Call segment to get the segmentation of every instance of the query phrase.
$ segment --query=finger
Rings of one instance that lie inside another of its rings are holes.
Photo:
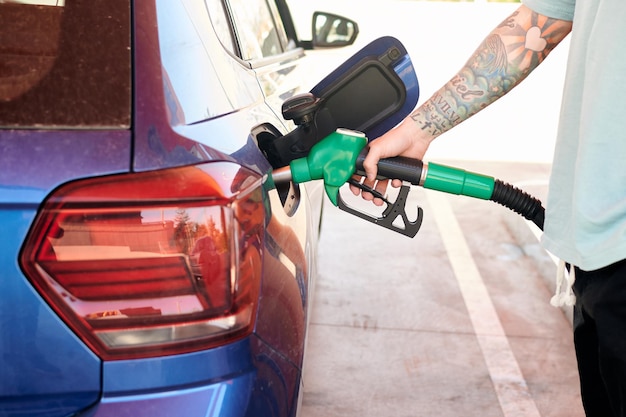
[[[376,192],[371,193],[366,191],[362,191],[362,198],[368,201],[372,201],[376,206],[381,206],[386,203],[386,192],[388,184],[388,180],[384,180],[376,181],[372,184],[366,180],[363,185],[367,186]]]
[[[381,180],[377,181],[375,186],[374,189],[382,195],[385,195],[388,187],[389,180]]]
[[[361,194],[363,199],[367,201],[371,201],[375,199],[373,194],[366,191],[362,191]],[[367,178],[365,178],[362,184],[365,186],[373,189],[374,188],[376,184],[376,180],[370,180]]]
[[[361,196],[368,201],[373,199],[373,195],[367,191],[351,182],[349,182],[349,187],[352,193],[356,196],[362,195]],[[350,178],[360,184],[364,185],[365,177],[355,174]]]
[[[372,202],[375,206],[381,206],[386,202],[378,196],[382,195],[381,189],[383,193],[386,189],[386,185],[382,184],[379,186],[377,180],[371,181],[366,179],[363,181],[363,185],[371,189],[376,191],[376,193],[372,193],[365,190],[361,190],[361,195],[364,200]]]
[[[385,196],[386,199],[386,193],[389,181],[390,180],[378,180],[376,184],[374,189],[381,195]],[[378,206],[382,206],[384,204],[384,200],[383,200],[379,198],[373,198],[373,203]]]
[[[359,196],[361,193],[361,189],[351,184],[349,184],[349,187],[351,191],[355,196]],[[363,177],[358,175],[354,175],[353,174],[352,179],[360,183],[363,179]]]

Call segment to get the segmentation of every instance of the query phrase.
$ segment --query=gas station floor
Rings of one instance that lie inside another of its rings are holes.
[[[568,312],[551,306],[556,265],[540,246],[525,219],[495,203],[413,187],[408,206],[421,206],[425,212],[422,226],[415,238],[411,239],[357,218],[326,204],[320,240],[319,275],[315,290],[304,375],[303,417],[387,416],[574,417],[583,416]],[[549,165],[542,164],[454,161],[437,161],[495,177],[517,186],[545,202]],[[350,200],[351,204],[365,207],[360,200]]]

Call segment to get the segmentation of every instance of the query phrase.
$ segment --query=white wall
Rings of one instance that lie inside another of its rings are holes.
[[[310,38],[310,20],[314,10],[333,12],[356,20],[361,31],[355,48],[337,50],[328,58],[340,62],[375,38],[388,35],[398,38],[409,51],[419,79],[421,91],[420,103],[425,100],[460,68],[490,30],[507,17],[520,4],[508,3],[460,3],[401,0],[291,0],[290,5],[302,38]],[[535,162],[551,162],[561,96],[568,45],[566,39],[537,70],[514,91],[474,117],[436,140],[427,154],[427,160],[448,159],[495,160]]]

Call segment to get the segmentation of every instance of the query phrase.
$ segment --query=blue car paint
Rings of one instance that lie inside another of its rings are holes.
[[[215,81],[227,71],[234,72],[226,86],[212,85],[233,93],[221,102],[222,110],[209,112],[207,118],[187,125],[185,112],[174,93],[179,79],[171,79],[174,69],[162,61],[157,7],[171,12],[172,0],[133,1],[133,130],[74,131],[0,130],[0,224],[4,235],[0,239],[1,293],[6,299],[0,305],[2,376],[0,380],[0,415],[97,417],[234,416],[295,416],[301,395],[303,360],[310,291],[315,270],[313,261],[319,224],[314,219],[320,208],[311,206],[316,184],[301,186],[301,200],[297,212],[287,215],[275,190],[264,190],[267,229],[264,249],[262,282],[254,333],[240,340],[205,351],[146,359],[101,361],[49,308],[20,271],[18,263],[20,248],[42,202],[57,186],[72,180],[109,174],[162,169],[214,160],[233,160],[263,175],[271,169],[250,133],[255,124],[268,123],[284,133],[294,127],[280,119],[280,102],[300,92],[298,70],[306,60],[300,48],[282,55],[271,66],[251,68],[238,61],[222,48],[209,50],[215,73],[206,79]],[[400,76],[406,60],[396,66]],[[282,80],[265,84],[265,79]]]
[[[158,100],[162,91],[161,67],[152,60],[136,59],[143,64],[154,65],[148,78],[139,75],[135,85],[135,118],[133,131],[74,131],[1,130],[0,215],[4,237],[0,241],[0,263],[3,267],[0,289],[12,299],[0,305],[3,331],[0,352],[3,362],[3,377],[0,381],[0,415],[59,416],[165,416],[174,415],[197,416],[282,416],[295,415],[299,393],[306,318],[303,286],[308,285],[308,278],[290,276],[279,260],[282,252],[274,247],[267,251],[270,265],[264,269],[277,274],[264,280],[257,332],[237,342],[207,351],[159,358],[101,362],[47,305],[28,282],[18,266],[20,248],[43,200],[59,185],[77,179],[130,171],[132,165],[136,169],[159,169],[218,159],[235,160],[262,173],[271,168],[250,137],[251,114],[256,113],[256,120],[273,123],[284,129],[283,122],[261,101],[241,111],[197,125],[172,127],[167,117],[166,100]],[[150,17],[154,5],[150,2],[137,2],[135,19]],[[141,90],[147,80],[157,80],[152,89]],[[272,323],[280,320],[280,329],[273,329]],[[141,42],[136,42],[135,51],[141,51]],[[148,18],[143,24],[155,27]],[[297,270],[309,270],[303,263]],[[284,317],[295,312],[294,318]]]
[[[85,417],[116,416],[148,417],[159,416],[204,416],[208,417],[231,416],[239,416],[244,415],[247,405],[246,399],[239,398],[239,392],[249,392],[251,384],[254,378],[254,374],[244,374],[231,379],[213,384],[190,388],[185,388],[175,391],[103,398],[97,407],[84,414]]]
[[[2,377],[0,381],[0,415],[31,415],[62,416],[95,402],[100,394],[100,360],[75,337],[26,281],[17,264],[21,241],[4,238],[0,247],[0,263],[3,267],[3,278],[0,282],[0,294],[9,295],[0,305],[0,357],[2,361]],[[35,210],[11,209],[2,204],[0,210],[3,226],[3,235],[13,237],[25,236],[29,224],[35,214]]]
[[[103,397],[98,405],[84,414],[86,416],[114,416],[131,415],[137,417],[177,415],[194,416],[241,416],[245,414],[258,373],[254,364],[250,338],[246,338],[241,341],[207,351],[161,358],[154,358],[142,360],[123,360],[104,363]]]
[[[296,385],[301,373],[288,364],[282,356],[255,337],[251,336],[239,342],[207,352],[199,352],[175,357],[137,361],[122,361],[105,364],[105,394],[96,406],[81,413],[80,417],[130,416],[134,417],[175,416],[206,416],[210,417],[243,416],[250,417],[295,415],[298,391]],[[291,369],[286,375],[280,369]]]
[[[2,362],[2,377],[0,381],[0,415],[65,416],[95,403],[101,394],[101,362],[65,325],[29,284],[19,267],[18,261],[22,243],[44,197],[61,183],[77,178],[128,171],[130,156],[130,132],[99,132],[16,130],[0,130],[0,213],[2,236],[0,240],[0,263],[2,270],[0,293],[5,297],[0,306],[0,358]]]
[[[224,49],[212,50],[210,59],[212,66],[205,71],[236,71],[237,88],[247,91],[239,95],[248,99],[231,102],[237,108],[229,113],[188,125],[174,122],[186,119],[184,110],[176,100],[176,67],[153,64],[167,58],[163,45],[155,48],[162,30],[150,22],[159,13],[146,4],[135,3],[136,25],[140,28],[136,33],[135,104],[134,149],[133,168],[138,171],[158,169],[213,160],[233,160],[262,174],[268,173],[271,167],[250,135],[251,127],[261,123],[271,123],[286,133],[285,122],[277,116],[275,111],[265,104],[254,73],[238,64],[233,67],[233,58]],[[298,400],[304,348],[307,299],[303,303],[300,286],[309,286],[308,277],[296,276],[283,264],[282,247],[290,243],[282,241],[284,234],[277,230],[274,238],[266,238],[262,284],[255,331],[247,344],[248,350],[237,349],[238,354],[228,355],[230,368],[219,371],[223,378],[250,363],[255,373],[254,384],[246,392],[245,384],[239,385],[239,392],[231,394],[250,404],[245,415],[274,416],[295,415]],[[206,376],[212,374],[205,368],[221,364],[222,357],[207,351],[205,355],[191,354],[156,360],[164,369],[182,369],[195,371],[154,375],[146,389],[150,392],[168,391],[175,387],[201,383],[194,376],[210,381]],[[110,401],[118,390],[112,382],[122,380],[135,373],[124,367],[123,362],[104,364],[104,396]],[[283,211],[275,196],[265,195],[268,201],[267,224],[276,224],[271,221]],[[281,218],[281,224],[305,224],[310,208],[303,202],[302,207],[292,219]],[[279,71],[301,64],[302,54],[291,54],[291,60],[284,58]],[[140,369],[151,368],[155,360],[139,360],[127,365]],[[298,241],[297,246],[303,247],[317,239],[316,234],[310,234],[307,241]],[[306,259],[299,259],[298,271],[309,270]],[[217,75],[207,73],[206,82],[218,79]],[[131,378],[129,387],[141,385],[140,381]],[[172,5],[162,2],[170,11]],[[159,22],[168,20],[159,15]],[[183,382],[176,375],[183,376]]]
[[[103,390],[109,397],[129,395],[134,392],[139,393],[156,392],[169,385],[180,387],[198,386],[213,383],[239,375],[253,373],[254,369],[250,338],[245,338],[236,342],[209,350],[180,355],[176,355],[138,360],[123,360],[104,362],[103,367]]]

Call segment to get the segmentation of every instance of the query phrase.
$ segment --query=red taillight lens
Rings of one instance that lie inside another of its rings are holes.
[[[27,276],[41,294],[72,329],[103,359],[122,359],[188,352],[217,346],[248,334],[253,327],[261,273],[261,252],[265,218],[260,176],[231,162],[214,162],[202,165],[151,172],[119,175],[83,180],[62,186],[48,198],[35,222],[22,251],[21,264]]]

